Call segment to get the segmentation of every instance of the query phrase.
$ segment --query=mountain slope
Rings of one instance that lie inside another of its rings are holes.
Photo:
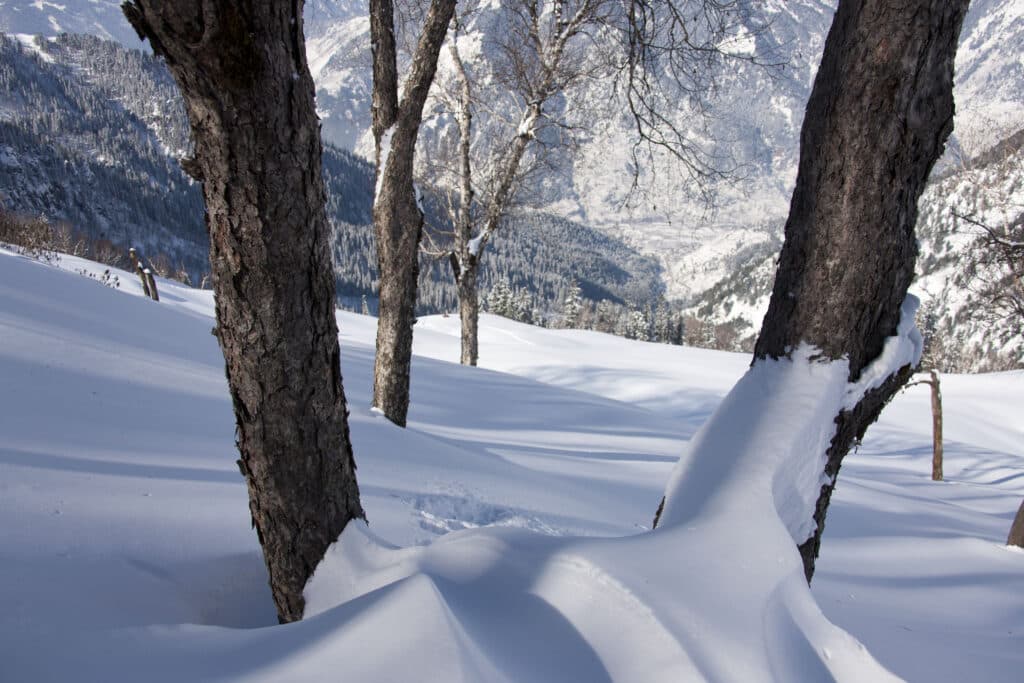
[[[183,103],[164,65],[150,55],[90,36],[66,36],[17,40],[0,36],[0,180],[5,208],[68,223],[92,237],[107,239],[121,247],[136,246],[151,259],[163,253],[174,267],[182,264],[196,283],[208,269],[208,248],[199,187],[181,171],[176,159],[189,151],[188,132]],[[570,278],[578,278],[589,297],[640,307],[656,300],[662,292],[658,262],[589,227],[534,212],[514,218],[498,236],[483,265],[482,280],[485,289],[502,276],[532,293],[534,305],[547,316],[558,310]],[[336,232],[335,259],[340,300],[350,308],[358,307],[364,294],[375,310],[376,259],[370,226],[373,190],[373,166],[350,153],[327,144],[323,157],[328,213]],[[424,258],[419,309],[422,314],[455,309],[457,299],[448,261]],[[438,202],[427,199],[430,225],[443,225]]]
[[[928,392],[922,388],[899,395],[843,466],[812,592],[800,575],[774,585],[775,578],[800,564],[792,543],[766,544],[768,520],[750,516],[734,533],[712,534],[704,523],[682,533],[645,530],[672,465],[750,362],[748,356],[628,341],[595,332],[540,329],[485,315],[481,322],[481,369],[459,366],[455,318],[423,317],[417,327],[410,426],[398,429],[369,409],[375,320],[339,312],[343,372],[361,488],[371,527],[350,527],[307,591],[308,619],[278,626],[235,455],[231,404],[215,339],[211,295],[161,279],[162,303],[145,300],[130,273],[117,272],[123,287],[117,292],[70,271],[102,272],[104,266],[66,257],[54,268],[0,251],[0,520],[0,653],[3,680],[20,681],[359,681],[673,683],[700,679],[753,681],[887,680],[873,658],[908,681],[1018,681],[1022,659],[1019,630],[1024,609],[1024,554],[1003,546],[1013,513],[1024,495],[1024,455],[1018,409],[1024,398],[1022,373],[946,377],[947,483],[931,482]],[[750,501],[732,495],[715,507],[742,512]]]

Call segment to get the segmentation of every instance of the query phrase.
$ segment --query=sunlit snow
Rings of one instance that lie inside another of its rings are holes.
[[[481,369],[458,366],[458,317],[421,317],[416,330],[409,429],[400,430],[369,408],[375,318],[339,312],[343,369],[361,490],[371,526],[351,524],[307,587],[308,619],[278,627],[236,460],[234,423],[213,327],[212,295],[160,280],[161,303],[146,300],[132,274],[118,271],[119,292],[73,271],[101,273],[104,267],[69,257],[48,266],[0,250],[0,642],[0,679],[15,681],[629,681],[884,680],[889,674],[920,681],[1017,681],[1024,658],[1024,554],[1002,545],[1024,490],[1024,373],[944,377],[947,482],[930,482],[930,419],[927,387],[900,394],[842,468],[813,588],[807,591],[787,519],[800,517],[805,504],[788,504],[817,470],[813,456],[791,459],[807,472],[788,472],[771,454],[820,448],[818,435],[789,429],[817,410],[826,416],[849,388],[838,363],[811,364],[798,357],[750,367],[748,356],[628,341],[595,332],[541,329],[486,315],[481,320]],[[673,475],[674,498],[658,531],[647,531],[659,499]],[[784,404],[758,405],[757,395],[778,397]]]

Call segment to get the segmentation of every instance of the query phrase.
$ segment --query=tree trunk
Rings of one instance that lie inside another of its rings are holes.
[[[803,342],[816,346],[823,358],[849,360],[849,381],[857,381],[865,367],[879,355],[886,338],[896,333],[904,298],[913,276],[917,249],[914,231],[919,195],[953,125],[952,79],[955,50],[968,0],[915,0],[898,4],[880,0],[840,0],[805,116],[801,137],[801,158],[772,297],[755,350],[755,359],[783,357]],[[912,372],[907,365],[865,396],[853,409],[839,412],[824,471],[829,483],[822,485],[814,516],[816,528],[811,538],[798,542],[808,581],[813,574],[829,501],[844,456]]]
[[[933,444],[932,481],[943,481],[943,421],[941,391],[939,376],[937,371],[933,369],[930,372],[931,379],[928,383],[930,388],[933,425]]]
[[[478,287],[478,269],[473,258],[472,264],[469,268],[462,271],[456,279],[459,302],[461,337],[461,350],[460,361],[462,365],[476,366],[478,361],[479,296]]]
[[[1022,501],[1010,530],[1007,541],[1007,545],[1011,545],[1024,548],[1024,501]]]
[[[216,302],[217,336],[225,357],[227,377],[237,423],[238,465],[248,484],[252,521],[264,552],[273,595],[281,622],[300,620],[304,610],[303,587],[326,551],[351,519],[365,517],[360,505],[340,370],[334,284],[321,169],[321,146],[312,79],[305,58],[301,1],[290,3],[134,0],[122,6],[129,21],[167,63],[185,98],[195,147],[195,158],[182,162],[187,171],[202,182],[211,247],[211,265]]]
[[[423,110],[449,22],[454,12],[456,0],[432,0],[400,100],[398,96],[397,58],[394,35],[392,0],[371,0],[370,7],[373,54],[373,126],[377,160],[377,179],[373,215],[380,282],[380,299],[376,345],[373,405],[398,426],[405,427],[410,397],[409,391],[413,334],[419,268],[418,259],[423,223],[413,176],[416,143]]]
[[[420,239],[422,235],[423,217],[416,204],[412,182],[412,161],[410,157],[408,167],[393,183],[386,182],[374,206],[374,225],[378,256],[379,288],[379,307],[377,329],[373,403],[390,421],[399,426],[405,427],[410,399],[410,384],[413,332],[418,285]],[[408,187],[408,192],[393,192],[397,186]]]

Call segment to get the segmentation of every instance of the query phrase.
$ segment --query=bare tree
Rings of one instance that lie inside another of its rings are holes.
[[[413,175],[415,151],[425,102],[436,70],[437,61],[457,0],[432,0],[400,97],[399,88],[393,0],[370,0],[371,36],[373,51],[373,84],[372,125],[375,143],[377,176],[373,215],[380,281],[379,310],[374,379],[373,405],[396,425],[405,427],[408,410],[413,331],[417,290],[419,249],[423,230],[423,214]]]
[[[1024,211],[1020,205],[1014,206],[1006,204],[1004,210],[1014,211],[1016,217],[1001,224],[992,225],[973,216],[955,212],[954,216],[978,234],[978,238],[969,265],[972,281],[972,287],[985,305],[987,315],[994,319],[1013,319],[1024,325]]]
[[[216,334],[225,357],[227,377],[237,423],[238,465],[248,484],[252,520],[263,550],[280,621],[300,620],[304,610],[303,587],[328,548],[352,519],[363,518],[349,433],[335,314],[335,292],[321,168],[321,147],[312,80],[305,57],[301,2],[133,0],[122,5],[125,15],[138,32],[167,63],[185,98],[195,150],[194,157],[181,162],[186,171],[202,182],[211,247],[211,263],[217,315]]]
[[[605,0],[523,0],[502,5],[500,17],[489,26],[475,27],[493,58],[467,63],[460,51],[460,29],[476,17],[472,6],[462,12],[449,43],[453,83],[440,97],[457,127],[456,144],[440,144],[427,163],[437,184],[449,186],[448,207],[453,230],[453,248],[447,253],[457,286],[461,327],[461,363],[474,366],[478,360],[479,270],[483,254],[528,178],[541,174],[554,147],[571,145],[574,133],[587,126],[580,121],[570,122],[558,103],[578,86],[595,81],[620,87],[636,128],[633,182],[637,183],[641,151],[665,150],[698,187],[727,174],[708,153],[692,141],[670,112],[678,109],[682,99],[696,119],[701,117],[723,60],[757,61],[755,56],[731,51],[728,41],[748,18],[742,3],[730,1],[685,0],[663,3],[634,0],[626,4]],[[474,123],[481,114],[486,121],[483,134],[474,130]]]
[[[914,0],[900,4],[878,0],[840,0],[806,111],[801,136],[801,158],[772,297],[755,349],[754,361],[786,357],[803,344],[812,346],[820,359],[848,362],[848,381],[854,384],[880,355],[887,338],[896,334],[909,284],[913,278],[917,249],[914,231],[919,196],[953,126],[952,78],[957,41],[969,0]],[[844,456],[909,377],[913,368],[908,364],[873,383],[852,408],[840,410],[834,419],[834,434],[826,453],[807,453],[807,458],[824,458],[824,472],[813,515],[814,528],[809,538],[797,540],[808,582],[813,575],[829,502]],[[662,506],[666,515],[675,495],[671,490]]]

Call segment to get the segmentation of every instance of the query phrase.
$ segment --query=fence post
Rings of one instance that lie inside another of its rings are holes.
[[[932,415],[933,419],[933,447],[932,480],[937,481],[943,481],[943,421],[941,392],[939,376],[935,369],[930,369],[931,380],[930,382]]]

